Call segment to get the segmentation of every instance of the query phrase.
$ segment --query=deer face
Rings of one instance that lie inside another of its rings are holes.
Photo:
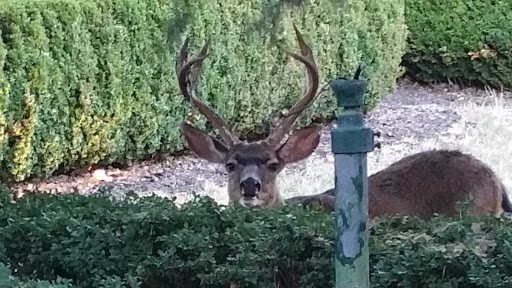
[[[219,132],[222,141],[210,136],[206,133],[186,123],[180,124],[180,129],[185,138],[190,149],[199,157],[210,162],[224,165],[228,175],[228,192],[231,203],[237,203],[248,206],[262,206],[267,207],[282,203],[282,199],[276,188],[276,177],[287,164],[302,160],[310,155],[319,144],[321,125],[315,124],[292,132],[290,136],[282,143],[294,122],[302,111],[311,104],[318,88],[319,80],[318,73],[311,49],[305,43],[300,33],[294,25],[295,30],[300,49],[301,55],[289,52],[288,54],[305,65],[307,70],[309,87],[305,94],[291,107],[288,114],[277,119],[273,124],[267,138],[261,141],[251,142],[241,142],[227,123],[196,96],[195,87],[203,60],[207,57],[208,40],[197,56],[188,61],[188,38],[184,43],[179,54],[176,69],[180,89],[186,100],[209,120]]]
[[[237,203],[247,206],[259,206],[268,207],[283,203],[276,186],[276,177],[287,164],[299,161],[309,156],[318,145],[320,138],[321,125],[316,124],[294,131],[285,143],[276,150],[264,141],[234,144],[232,148],[228,148],[221,142],[202,131],[187,124],[181,124],[181,130],[190,148],[197,156],[210,162],[223,165],[228,175],[228,190],[230,202]]]

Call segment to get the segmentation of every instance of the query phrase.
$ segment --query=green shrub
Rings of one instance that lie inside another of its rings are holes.
[[[450,80],[468,83],[512,87],[512,12],[512,1],[504,0],[476,0],[454,1],[430,0],[406,0],[406,22],[409,28],[408,43],[408,50],[404,58],[404,64],[407,69],[407,73],[416,78],[426,81]]]
[[[354,72],[360,59],[369,64],[363,76],[370,78],[367,104],[372,105],[392,87],[401,70],[399,66],[405,47],[406,32],[402,0],[369,1],[347,0],[342,7],[331,0],[307,0],[300,6],[281,11],[273,35],[257,29],[249,32],[261,18],[270,1],[250,0],[164,0],[160,1],[110,0],[0,0],[0,172],[4,179],[23,180],[30,176],[48,176],[56,171],[97,163],[121,162],[161,151],[174,151],[183,147],[177,126],[192,109],[178,92],[174,69],[176,53],[186,34],[191,35],[191,51],[195,54],[209,35],[212,39],[209,57],[204,64],[198,89],[204,99],[242,133],[260,133],[266,127],[269,117],[280,108],[289,107],[305,89],[306,79],[304,69],[284,53],[284,49],[297,50],[291,23],[295,22],[313,48],[323,81]],[[313,118],[333,116],[336,106],[333,97],[322,97],[298,120],[301,126]],[[206,127],[201,117],[197,124]]]
[[[109,200],[108,194],[97,196],[30,194],[14,201],[5,190],[0,196],[0,261],[10,265],[14,275],[22,279],[54,280],[59,277],[73,281],[67,283],[76,287],[230,287],[231,283],[243,287],[333,287],[334,276],[333,255],[334,229],[331,215],[318,211],[310,211],[294,206],[286,206],[274,209],[252,209],[236,207],[220,208],[210,198],[197,198],[179,209],[171,200],[155,197],[134,199]],[[439,217],[426,221],[396,217],[377,221],[371,230],[370,247],[371,287],[380,288],[402,287],[419,288],[447,287],[458,288],[485,288],[510,287],[512,280],[512,221],[493,217],[483,218],[464,217],[451,222]]]
[[[56,281],[40,281],[30,280],[22,281],[13,276],[8,266],[0,262],[0,287],[5,288],[72,288],[73,286],[71,285],[69,280],[59,279]]]

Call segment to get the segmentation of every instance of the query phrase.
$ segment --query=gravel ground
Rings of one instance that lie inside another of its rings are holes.
[[[462,136],[453,133],[450,128],[461,119],[456,109],[463,103],[470,100],[477,102],[485,101],[484,92],[473,89],[461,89],[446,85],[426,86],[404,81],[375,108],[368,113],[366,122],[375,131],[380,131],[382,136],[377,140],[383,145],[393,145],[399,143],[406,145],[415,145],[419,140],[436,139],[443,136],[456,139]],[[11,185],[13,189],[29,191],[67,192],[76,189],[84,194],[93,193],[103,186],[110,186],[114,191],[132,191],[140,195],[149,195],[153,193],[163,196],[169,196],[178,193],[192,193],[202,191],[207,183],[223,184],[228,179],[221,166],[208,163],[189,153],[185,155],[165,158],[158,161],[140,161],[125,169],[106,168],[106,174],[113,178],[107,182],[95,180],[91,173],[86,171],[77,175],[58,175],[40,182],[24,182]],[[330,157],[330,129],[329,125],[324,128],[319,146],[311,157],[320,158]],[[289,166],[288,170],[299,172],[305,168],[303,162]]]

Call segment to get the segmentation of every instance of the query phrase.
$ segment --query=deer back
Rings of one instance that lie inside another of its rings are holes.
[[[426,218],[435,213],[453,217],[456,213],[456,204],[470,198],[469,209],[470,214],[478,215],[490,213],[497,215],[503,211],[512,212],[512,206],[505,190],[505,186],[488,166],[472,156],[459,151],[439,150],[422,152],[405,157],[382,170],[370,176],[368,180],[369,217],[372,218],[384,215],[400,215]],[[317,203],[325,207],[329,211],[333,211],[335,202],[334,189],[330,189],[318,195],[296,197],[287,199],[286,203],[294,204],[301,203],[308,205],[312,203]]]
[[[436,213],[452,216],[456,214],[456,204],[470,198],[470,213],[477,215],[488,213],[499,214],[501,210],[503,192],[503,185],[492,170],[486,165],[470,155],[455,151],[440,150],[436,151],[428,151],[408,156],[393,164],[381,171],[371,176],[369,180],[369,206],[371,218],[385,214],[402,214],[411,216],[426,217]]]

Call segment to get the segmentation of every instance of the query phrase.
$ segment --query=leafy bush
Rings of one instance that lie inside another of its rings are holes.
[[[38,281],[32,280],[22,281],[12,276],[8,266],[0,262],[0,287],[5,288],[72,288],[73,286],[71,285],[69,280],[59,279],[56,281]]]
[[[408,50],[404,58],[404,64],[407,69],[407,73],[416,78],[426,81],[451,80],[477,84],[485,84],[496,86],[512,87],[512,12],[512,1],[504,0],[477,0],[455,1],[429,0],[406,0],[406,22],[409,28],[408,43]]]
[[[274,209],[252,209],[236,207],[219,207],[210,198],[197,198],[179,209],[171,200],[156,197],[109,200],[108,195],[96,196],[29,194],[20,199],[13,199],[5,190],[0,196],[0,262],[9,263],[15,276],[24,279],[52,280],[58,277],[72,280],[66,284],[76,287],[211,287],[258,287],[334,287],[333,245],[334,235],[332,216],[320,211],[308,211],[299,207],[287,206]],[[399,287],[422,288],[433,287],[474,288],[509,287],[512,283],[512,221],[506,219],[465,217],[451,222],[439,217],[426,221],[396,217],[378,220],[371,230],[370,247],[371,287]]]
[[[265,18],[272,1],[249,0],[168,0],[156,1],[122,0],[0,0],[0,174],[4,179],[23,180],[30,176],[48,176],[56,171],[97,163],[121,162],[161,151],[173,151],[183,148],[177,126],[192,109],[179,93],[174,70],[176,53],[186,34],[191,36],[190,50],[195,54],[209,35],[212,39],[209,58],[204,63],[198,90],[209,104],[244,134],[262,132],[272,114],[279,108],[289,107],[305,89],[306,79],[304,68],[285,54],[284,49],[296,51],[296,43],[291,24],[296,23],[315,52],[322,79],[326,81],[337,76],[354,72],[360,59],[369,64],[364,76],[371,79],[366,103],[372,105],[391,88],[402,70],[399,66],[405,47],[406,32],[403,3],[399,0],[371,1],[348,0],[342,5],[330,0],[304,0],[302,6],[279,10],[273,35],[257,28],[260,23],[267,23]],[[333,97],[321,97],[299,120],[300,126],[316,117],[331,117],[337,108]],[[204,118],[199,118],[197,125],[205,127]]]

